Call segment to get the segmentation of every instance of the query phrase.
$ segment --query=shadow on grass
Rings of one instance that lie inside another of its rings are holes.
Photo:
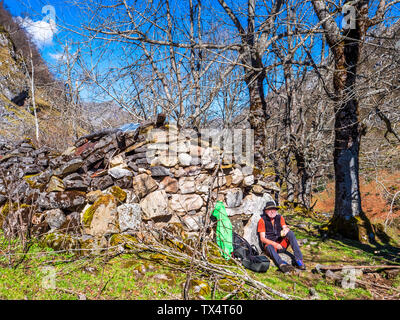
[[[387,243],[386,244],[382,244],[376,241],[373,241],[369,244],[365,244],[358,241],[342,238],[340,239],[333,237],[329,239],[332,239],[342,243],[347,246],[353,247],[380,258],[383,258],[390,261],[393,264],[400,264],[400,247],[393,246]]]

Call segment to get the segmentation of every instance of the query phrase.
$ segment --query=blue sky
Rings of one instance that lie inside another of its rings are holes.
[[[65,32],[57,24],[77,26],[88,18],[80,15],[80,10],[76,7],[69,5],[66,7],[64,4],[67,0],[4,0],[4,4],[8,7],[12,15],[22,20],[23,24],[33,37],[33,39],[37,45],[45,61],[51,66],[57,65],[57,60],[63,52],[63,47],[67,42],[79,40],[78,36]],[[174,7],[177,11],[186,12],[186,10],[182,10],[185,2],[172,2]],[[316,44],[313,49],[312,54],[316,56],[316,61],[319,61],[320,45]],[[223,9],[215,2],[211,1],[214,12],[219,12]],[[215,19],[227,19],[222,12],[219,18],[217,14]],[[83,98],[89,97],[89,92],[83,91]],[[109,66],[114,62],[111,57],[107,57],[111,60],[106,62]],[[231,1],[227,0],[228,4],[236,6],[235,1]],[[395,9],[398,18],[398,9],[400,4],[398,4]],[[340,25],[341,19],[339,16],[337,20]],[[243,20],[243,25],[246,26],[246,21]],[[74,52],[74,46],[70,50]],[[245,19],[241,15],[240,19]],[[209,1],[205,0],[203,3]]]
[[[55,70],[60,64],[65,45],[77,40],[77,37],[70,33],[60,29],[59,25],[78,25],[82,18],[79,11],[76,7],[70,6],[64,7],[65,0],[53,0],[49,1],[43,0],[4,0],[4,4],[15,18],[19,19],[21,23],[31,35],[41,54],[51,70]],[[84,100],[92,100],[90,90],[83,88],[81,92],[81,98]],[[73,52],[74,48],[70,48],[70,52]],[[56,70],[54,73],[57,75],[59,74]],[[101,99],[103,101],[108,99]]]
[[[56,24],[58,19],[66,19],[67,22],[73,24],[77,14],[73,8],[66,10],[62,5],[63,0],[54,0],[50,1],[36,0],[4,0],[4,4],[6,5],[13,16],[23,18],[24,23],[23,24],[30,32],[33,37],[33,39],[39,48],[44,59],[50,63],[55,63],[56,61],[55,57],[62,52],[63,33],[58,30],[56,26],[52,24],[52,19]],[[54,16],[51,8],[54,8]],[[50,5],[51,7],[45,7]]]

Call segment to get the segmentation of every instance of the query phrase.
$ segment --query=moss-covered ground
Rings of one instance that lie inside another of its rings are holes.
[[[69,252],[56,252],[52,249],[40,247],[39,242],[31,241],[29,248],[24,255],[19,239],[10,243],[1,235],[0,252],[0,299],[7,299],[123,299],[182,299],[187,275],[179,265],[165,264],[165,259],[159,259],[160,255],[146,250],[132,250],[117,254],[83,255]],[[379,270],[357,275],[358,283],[353,287],[345,286],[342,282],[333,280],[324,273],[315,271],[316,265],[335,265],[352,266],[397,264],[400,259],[400,248],[393,246],[376,244],[366,245],[340,238],[325,238],[319,230],[324,222],[301,215],[297,212],[284,214],[287,222],[299,239],[304,239],[301,247],[307,267],[307,271],[300,271],[290,274],[283,274],[271,263],[269,270],[265,273],[256,273],[247,271],[250,276],[269,287],[282,293],[294,296],[299,299],[345,300],[350,299],[398,299],[400,295],[400,274],[386,270]],[[221,276],[212,276],[201,271],[193,271],[189,294],[190,299],[204,298],[209,299],[254,299],[258,297],[248,285],[238,286],[241,282],[233,278]],[[225,266],[235,268],[234,263],[227,261]]]

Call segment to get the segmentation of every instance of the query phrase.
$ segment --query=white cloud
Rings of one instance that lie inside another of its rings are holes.
[[[58,32],[55,21],[50,19],[47,21],[42,20],[38,21],[34,21],[29,18],[25,18],[17,17],[16,20],[32,37],[33,42],[39,47],[42,47],[48,45],[52,45],[53,36]]]
[[[49,53],[50,58],[51,58],[57,61],[63,61],[65,58],[63,53]]]

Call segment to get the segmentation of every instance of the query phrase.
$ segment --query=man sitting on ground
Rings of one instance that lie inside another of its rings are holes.
[[[264,207],[263,212],[259,221],[257,230],[259,234],[259,237],[268,256],[272,259],[282,272],[286,273],[294,270],[294,267],[282,260],[278,253],[285,252],[289,244],[291,245],[295,256],[297,267],[302,270],[305,270],[306,268],[303,262],[303,257],[294,234],[286,224],[284,218],[276,212],[278,209],[274,201],[268,201]]]

